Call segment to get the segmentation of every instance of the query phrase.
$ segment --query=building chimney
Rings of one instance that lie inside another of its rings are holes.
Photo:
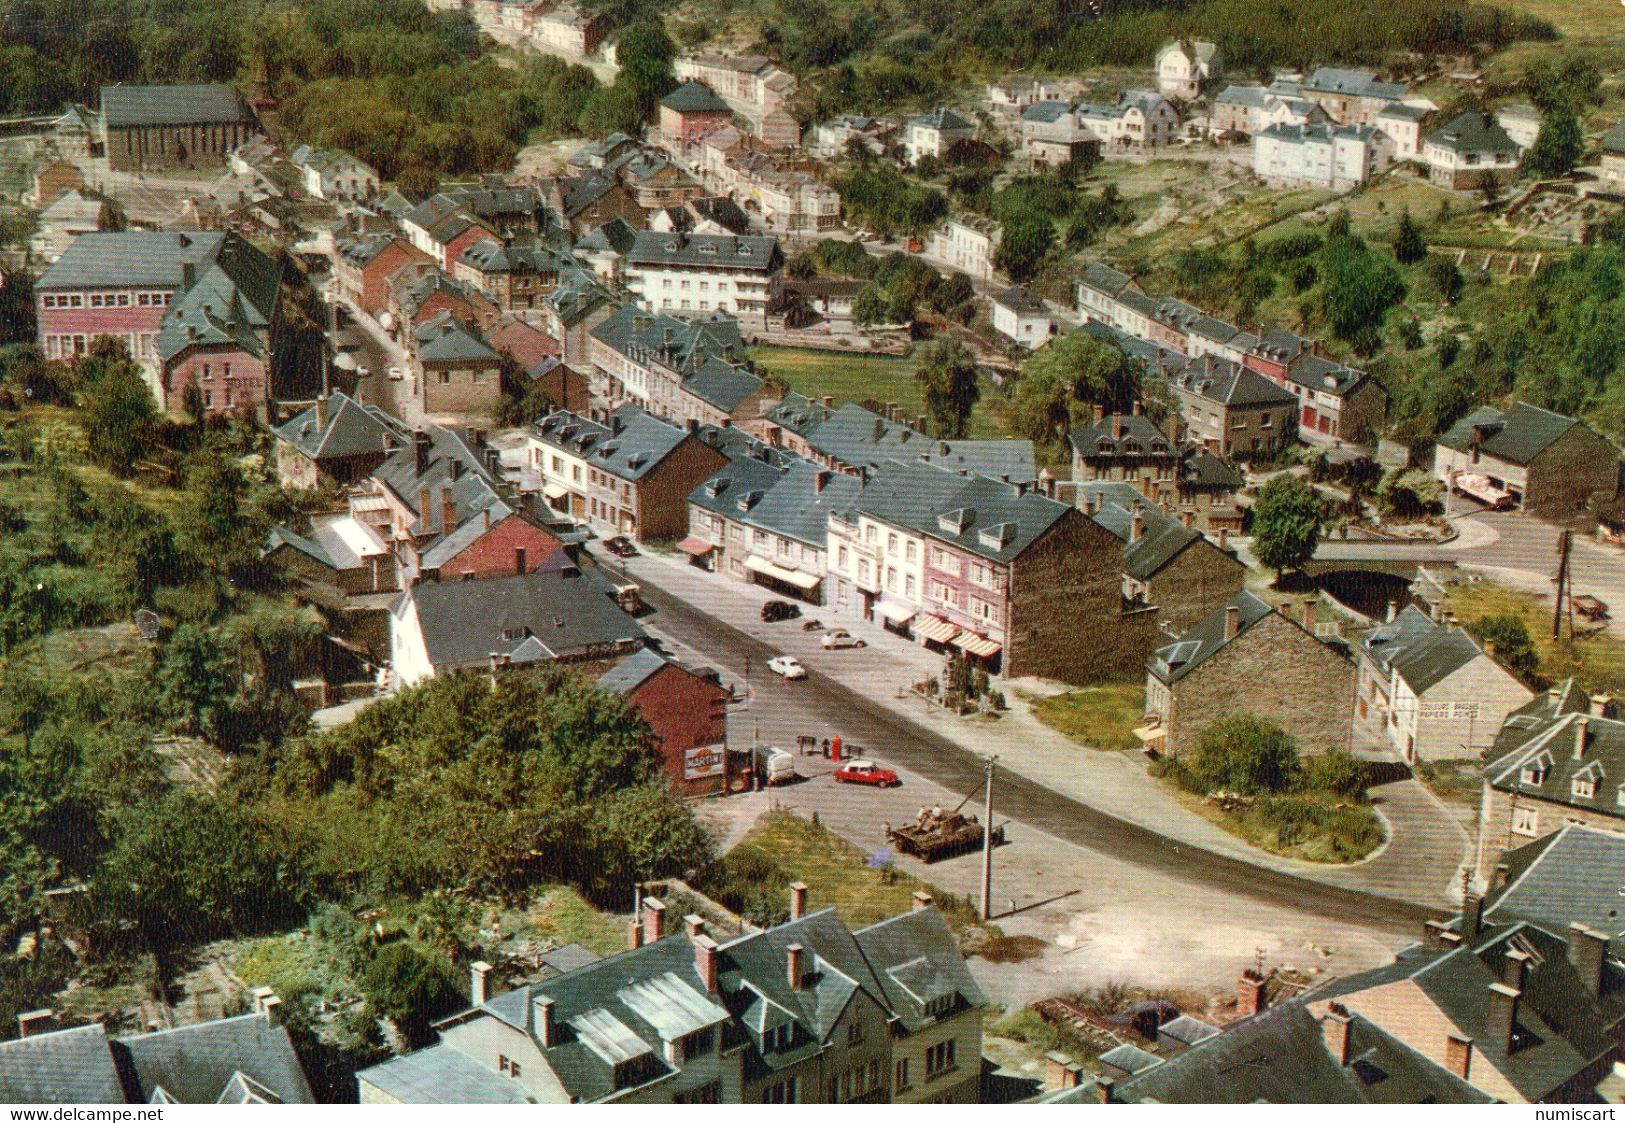
[[[1124,421],[1121,413],[1113,416],[1113,435],[1114,439],[1121,439],[1124,434]]]
[[[1257,969],[1249,968],[1243,971],[1238,981],[1237,992],[1238,1017],[1250,1017],[1262,1012],[1267,1007],[1266,980],[1263,974]]]
[[[1386,622],[1393,622],[1397,615],[1398,605],[1396,600],[1389,600],[1387,604],[1386,613]]]
[[[1517,947],[1508,946],[1504,955],[1502,969],[1502,981],[1505,985],[1521,992],[1526,985],[1531,956]]]
[[[1045,1090],[1056,1092],[1078,1087],[1081,1083],[1082,1071],[1081,1066],[1062,1053],[1054,1050],[1045,1054]]]
[[[1110,1104],[1116,1102],[1115,1093],[1115,1082],[1108,1076],[1101,1075],[1096,1077],[1094,1081],[1097,1101],[1102,1104]]]
[[[1240,607],[1232,604],[1225,608],[1225,620],[1224,637],[1226,642],[1233,640],[1239,632],[1240,622]]]
[[[1222,551],[1227,551],[1228,532],[1228,528],[1221,526],[1218,531],[1218,548]]]
[[[431,444],[430,436],[422,430],[416,430],[413,435],[416,472],[420,475],[426,471],[428,467]]]
[[[1352,1017],[1344,1006],[1334,1002],[1329,1005],[1327,1012],[1322,1019],[1323,1038],[1327,1051],[1339,1067],[1347,1067],[1350,1061],[1351,1045],[1351,1025]]]
[[[1576,921],[1569,926],[1568,957],[1588,994],[1596,997],[1600,992],[1609,938],[1606,934]]]
[[[318,427],[322,429],[326,428],[328,424],[329,414],[329,406],[328,395],[324,394],[319,396],[316,402],[316,414]]]
[[[788,983],[792,990],[802,990],[804,985],[804,950],[801,944],[793,943],[786,948],[787,960],[787,977]]]
[[[459,459],[453,459],[450,466],[450,476],[451,480],[455,481],[461,478],[464,470],[464,463]]]
[[[1105,408],[1103,404],[1096,402],[1093,406],[1093,419],[1095,424],[1098,425],[1104,421],[1105,413]]]
[[[525,547],[514,547],[514,561],[515,573],[519,575],[525,574],[528,570],[527,557],[527,551]]]
[[[17,1018],[19,1037],[26,1038],[53,1031],[57,1028],[57,1019],[53,1009],[45,1008],[20,1013]]]
[[[1084,499],[1084,510],[1086,515],[1093,516],[1096,510],[1096,501],[1094,495],[1090,494],[1085,494]]]
[[[1483,929],[1483,920],[1484,898],[1478,893],[1469,893],[1464,896],[1461,929],[1462,935],[1469,940],[1477,937]]]
[[[889,402],[886,404],[885,415],[888,420],[895,422],[901,422],[901,413],[899,403],[895,402]]]
[[[833,409],[833,397],[825,395],[821,399],[821,404],[826,409]]]
[[[1584,759],[1587,746],[1589,723],[1588,715],[1579,715],[1574,722],[1573,758],[1577,761]]]
[[[544,995],[537,995],[532,998],[534,1032],[537,1040],[545,1049],[555,1044],[556,1031],[553,999]]]
[[[684,931],[691,939],[703,934],[706,929],[706,920],[698,914],[688,914],[683,917]]]
[[[928,422],[928,416],[923,415],[917,415],[916,420],[915,429],[923,434],[926,430]]]
[[[1493,983],[1488,986],[1489,998],[1485,1019],[1485,1032],[1489,1040],[1496,1043],[1507,1053],[1511,1052],[1516,1028],[1521,991],[1501,983]]]
[[[441,533],[450,533],[457,524],[456,504],[452,488],[446,485],[442,490],[441,499]]]
[[[1132,412],[1134,416],[1138,416],[1142,415],[1143,409],[1142,401],[1135,400],[1132,405]]]
[[[790,900],[790,920],[798,920],[805,916],[808,891],[808,887],[805,883],[797,881],[789,886]]]
[[[665,904],[657,898],[649,897],[643,901],[643,943],[649,944],[660,940],[664,935],[664,924]]]
[[[824,469],[819,469],[814,473],[813,480],[814,489],[815,493],[821,493],[826,487],[831,476],[830,470]]]
[[[628,946],[629,950],[635,950],[643,946],[643,926],[640,917],[634,915],[629,922],[628,929]]]
[[[1445,1067],[1464,1081],[1469,1079],[1473,1049],[1472,1040],[1448,1034],[1445,1053]]]
[[[1493,891],[1505,888],[1509,878],[1509,868],[1507,864],[1501,863],[1494,868],[1491,878],[1490,887]]]
[[[695,955],[695,966],[696,972],[709,994],[714,994],[718,991],[719,955],[717,942],[706,934],[694,934],[692,939]]]
[[[1440,950],[1450,945],[1445,937],[1454,935],[1460,937],[1457,933],[1453,932],[1446,923],[1434,920],[1423,922],[1423,946],[1430,950]]]
[[[1315,629],[1315,619],[1318,601],[1313,597],[1305,599],[1302,605],[1302,625],[1305,630],[1313,633]]]
[[[473,962],[470,967],[470,1004],[476,1007],[484,1005],[490,996],[489,991],[489,984],[493,969],[491,964],[482,960]]]
[[[1590,717],[1607,718],[1612,711],[1613,696],[1608,694],[1591,695],[1590,702]]]
[[[923,890],[915,890],[912,895],[912,903],[911,907],[913,911],[930,908],[934,907],[934,898],[930,893]]]
[[[1194,511],[1188,509],[1182,512],[1181,517],[1182,524],[1188,529],[1194,528],[1195,516]]]
[[[1129,542],[1132,543],[1136,542],[1144,535],[1144,517],[1140,512],[1136,511],[1133,515],[1131,521]]]
[[[269,1025],[274,1027],[280,1025],[282,1021],[282,1000],[277,996],[273,994],[265,999],[261,1007],[260,1013]]]

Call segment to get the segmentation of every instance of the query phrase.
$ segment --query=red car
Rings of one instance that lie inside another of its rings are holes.
[[[833,774],[836,782],[865,784],[885,788],[896,786],[901,782],[894,771],[878,767],[874,762],[862,759],[855,759],[847,762]]]

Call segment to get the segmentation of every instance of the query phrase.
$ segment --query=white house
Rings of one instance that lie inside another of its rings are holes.
[[[990,297],[992,325],[994,329],[1011,341],[1036,350],[1057,333],[1058,325],[1044,301],[1025,287],[1015,286]]]
[[[931,255],[974,277],[985,280],[991,279],[994,274],[994,257],[1000,238],[1001,228],[989,218],[971,214],[963,214],[950,219],[933,235],[928,248]]]
[[[904,145],[909,163],[913,164],[927,156],[942,158],[956,142],[974,138],[976,125],[948,109],[939,107],[926,114],[910,119],[905,128]]]
[[[1500,665],[1463,629],[1435,622],[1413,605],[1367,633],[1357,645],[1359,668],[1356,696],[1356,722],[1380,725],[1387,743],[1407,761],[1476,757],[1493,745],[1506,716],[1529,701],[1533,693]]]
[[[1540,112],[1533,106],[1526,103],[1519,103],[1498,108],[1494,114],[1496,122],[1521,150],[1527,149],[1533,145],[1538,137],[1542,119]]]
[[[316,149],[301,145],[290,156],[290,162],[299,169],[305,190],[312,195],[330,201],[359,201],[373,197],[379,192],[380,180],[378,171],[345,151]]]
[[[1384,134],[1368,126],[1337,126],[1329,125],[1295,126],[1276,124],[1264,129],[1254,138],[1254,172],[1262,178],[1277,182],[1303,182],[1340,190],[1360,184],[1387,168],[1392,159],[1392,146]]]
[[[102,205],[100,200],[87,197],[75,189],[64,193],[39,214],[37,231],[30,240],[30,252],[45,262],[55,262],[79,235],[98,232]]]
[[[1063,96],[1061,85],[1052,79],[1022,75],[991,83],[986,88],[986,95],[989,105],[995,112],[1007,114],[1019,113],[1025,109],[1042,102],[1060,100]]]
[[[1458,190],[1480,189],[1488,180],[1503,185],[1517,179],[1519,164],[1519,151],[1517,146],[1495,119],[1487,114],[1469,111],[1459,115],[1443,127],[1424,136],[1422,157],[1429,169],[1430,180],[1437,185]]]
[[[1095,135],[1107,151],[1132,149],[1139,150],[1161,147],[1170,144],[1178,133],[1180,117],[1169,101],[1157,92],[1142,90],[1128,90],[1114,106],[1091,104],[1079,106],[1076,111],[1079,123]]]
[[[731,314],[745,324],[764,325],[767,308],[777,294],[782,280],[784,256],[775,237],[767,236],[702,235],[638,230],[624,260],[625,284],[646,309],[680,316],[718,312]]]
[[[1156,52],[1155,61],[1159,91],[1165,96],[1189,99],[1197,97],[1205,85],[1218,79],[1222,71],[1222,58],[1215,43],[1197,40],[1177,40],[1165,44]]]
[[[1406,103],[1396,103],[1385,108],[1376,116],[1375,126],[1392,141],[1395,160],[1417,159],[1421,156],[1422,140],[1428,120],[1434,111],[1425,105]]]

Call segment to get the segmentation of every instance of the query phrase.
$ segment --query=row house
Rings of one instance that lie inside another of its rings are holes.
[[[648,225],[647,213],[632,192],[613,172],[600,169],[587,169],[572,175],[545,177],[539,181],[539,188],[551,212],[557,216],[570,237],[579,238],[605,223],[619,219],[640,230]]]
[[[597,54],[609,31],[609,23],[602,12],[586,12],[571,0],[542,0],[527,7],[522,29],[533,45],[543,52],[585,59]]]
[[[855,144],[864,151],[877,156],[883,154],[889,145],[894,143],[899,133],[899,128],[894,121],[863,115],[844,115],[814,126],[808,139],[808,149],[813,156],[822,159],[834,159],[846,156]]]
[[[727,456],[698,437],[698,425],[672,425],[634,406],[621,406],[600,422],[560,409],[538,420],[528,432],[528,469],[551,508],[588,525],[605,536],[623,535],[640,541],[680,539],[688,530],[688,495],[726,462]]]
[[[546,298],[558,285],[561,274],[575,265],[568,254],[533,244],[518,244],[507,238],[500,241],[489,239],[477,242],[464,249],[454,262],[451,272],[453,277],[479,288],[500,311],[515,313],[527,318],[539,318],[539,311]]]
[[[1345,645],[1319,637],[1316,625],[1317,598],[1278,611],[1249,591],[1243,591],[1151,655],[1146,672],[1146,714],[1153,719],[1143,738],[1147,745],[1172,758],[1195,748],[1207,728],[1224,716],[1241,713],[1267,720],[1292,733],[1303,751],[1350,750],[1356,671]]]
[[[766,461],[747,456],[734,458],[689,493],[689,536],[679,545],[702,567],[814,605],[825,605],[830,518],[855,500],[863,484],[857,479],[801,459],[773,459]]]
[[[790,111],[790,104],[799,87],[794,76],[763,57],[701,53],[681,57],[675,61],[674,72],[677,80],[699,82],[711,89],[737,114],[747,122],[753,135],[775,149],[792,147],[800,142],[800,125]]]
[[[1107,416],[1098,406],[1093,424],[1076,426],[1067,435],[1072,451],[1072,479],[1083,483],[1123,483],[1137,490],[1145,501],[1207,533],[1217,533],[1220,528],[1240,533],[1243,514],[1235,499],[1244,482],[1241,476],[1207,449],[1184,440],[1171,440],[1148,418],[1139,414]]]
[[[1211,113],[1211,131],[1217,136],[1254,136],[1273,125],[1304,126],[1328,124],[1331,119],[1318,103],[1273,86],[1267,87],[1254,84],[1231,84],[1215,97]]]
[[[1359,669],[1355,714],[1408,763],[1477,755],[1491,746],[1508,714],[1529,702],[1532,692],[1462,628],[1434,620],[1421,609],[1411,605],[1365,634],[1356,646]]]
[[[1608,696],[1589,696],[1571,678],[1541,693],[1508,715],[1487,752],[1480,812],[1478,872],[1481,885],[1494,885],[1501,853],[1544,840],[1574,824],[1625,840],[1625,723],[1617,719]]]
[[[1340,125],[1375,126],[1377,117],[1395,105],[1410,103],[1435,108],[1432,103],[1413,96],[1407,85],[1380,81],[1372,72],[1332,67],[1319,67],[1301,81],[1277,79],[1270,88],[1278,92],[1292,94],[1314,102],[1324,110],[1333,123]]]
[[[782,282],[784,256],[776,237],[686,234],[638,231],[624,261],[626,286],[647,310],[671,315],[725,313],[754,328],[765,327],[767,309],[777,296]]]
[[[676,422],[720,425],[761,415],[770,391],[753,370],[736,321],[715,312],[694,320],[649,313],[634,305],[622,305],[591,330],[589,341],[589,377],[593,393],[611,409],[627,403]]]
[[[840,195],[814,174],[816,165],[806,160],[795,161],[762,150],[729,126],[708,132],[688,148],[689,157],[709,189],[759,216],[762,223],[770,232],[805,235],[837,229],[840,224]]]
[[[572,369],[584,371],[592,366],[592,332],[622,306],[615,294],[586,267],[566,268],[561,274],[557,285],[540,303],[540,322],[544,331],[559,343],[561,361]]]
[[[705,84],[688,80],[658,101],[658,135],[661,145],[678,155],[703,136],[731,120],[734,111]]]
[[[629,951],[499,995],[490,990],[491,965],[472,964],[469,1009],[437,1024],[439,1043],[358,1073],[360,1103],[518,1103],[743,1104],[976,1102],[980,1094],[982,1025],[988,1003],[957,949],[952,931],[927,894],[917,892],[913,911],[853,931],[830,909],[807,912],[807,886],[794,882],[788,922],[737,933],[715,930],[697,913],[668,926],[665,901],[646,896],[629,929]]]
[[[1393,158],[1396,146],[1381,130],[1367,126],[1298,125],[1275,124],[1265,128],[1255,136],[1253,148],[1255,174],[1268,181],[1283,183],[1306,183],[1341,191],[1361,185],[1387,169]]]
[[[449,315],[467,324],[488,323],[500,314],[495,304],[474,286],[454,279],[431,262],[412,260],[399,269],[385,283],[387,321],[389,329],[406,351],[410,361],[415,361],[420,340],[416,329],[432,320]]]
[[[995,274],[994,258],[1003,232],[998,223],[984,216],[967,213],[953,216],[939,229],[932,234],[926,252],[955,269],[982,280],[992,280]]]
[[[1014,676],[1035,674],[1079,683],[1112,671],[1100,653],[1114,651],[1119,602],[1118,541],[1101,525],[1028,485],[955,472],[929,464],[909,462],[872,474],[848,512],[830,519],[830,592],[825,602],[855,618],[882,619],[890,629],[939,651],[955,651],[992,671]]]
[[[213,414],[261,406],[267,399],[282,321],[283,278],[278,264],[236,234],[132,231],[82,234],[34,284],[39,344],[46,358],[67,360],[87,352],[93,339],[105,335],[124,342],[161,407],[180,413],[187,384],[195,378],[207,395],[205,408]]]
[[[985,98],[990,108],[996,113],[1018,114],[1030,107],[1045,102],[1059,102],[1064,96],[1061,84],[1054,79],[1028,75],[1016,75],[988,84],[985,89]]]
[[[343,239],[337,245],[333,260],[334,285],[341,298],[376,319],[388,310],[388,281],[404,267],[414,262],[431,263],[432,259],[399,234],[378,233],[354,239]]]
[[[446,311],[413,327],[412,361],[413,392],[422,411],[431,417],[488,422],[495,419],[502,395],[501,374],[503,356],[486,337],[482,329],[451,311]]]
[[[1456,423],[1436,441],[1433,474],[1446,488],[1472,495],[1486,502],[1503,500],[1547,517],[1567,517],[1585,508],[1595,496],[1610,501],[1618,493],[1620,450],[1581,420],[1518,401],[1506,409],[1483,405]]]
[[[343,150],[315,149],[302,144],[290,153],[289,162],[300,170],[305,191],[311,196],[329,201],[358,202],[367,200],[377,195],[380,185],[379,173],[372,166]]]
[[[1277,383],[1230,360],[1208,355],[1196,360],[1151,369],[1154,376],[1159,372],[1177,407],[1185,438],[1198,444],[1217,457],[1229,461],[1268,460],[1295,444],[1297,435],[1298,397]]]
[[[1223,57],[1216,44],[1202,40],[1173,40],[1160,47],[1153,58],[1160,93],[1167,97],[1188,100],[1198,97],[1204,88],[1216,82],[1223,76]]]

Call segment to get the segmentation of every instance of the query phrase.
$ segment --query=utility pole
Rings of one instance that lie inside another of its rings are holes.
[[[1559,531],[1558,547],[1559,562],[1556,580],[1556,603],[1554,609],[1551,638],[1555,642],[1560,638],[1561,626],[1565,604],[1568,598],[1570,539],[1571,532],[1566,529]]]
[[[983,921],[991,920],[992,854],[993,808],[993,781],[995,765],[999,756],[993,755],[987,758],[984,765],[985,777],[984,832],[980,915]]]

